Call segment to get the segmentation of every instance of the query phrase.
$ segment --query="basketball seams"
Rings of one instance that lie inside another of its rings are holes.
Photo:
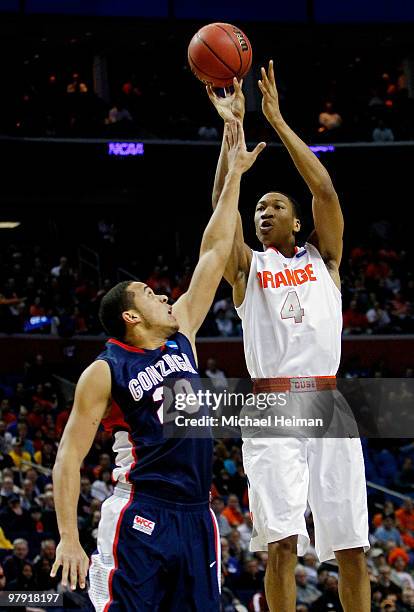
[[[197,37],[199,41],[200,41],[204,44],[220,63],[222,63],[230,72],[232,76],[235,73],[234,68],[231,67],[221,58],[220,57],[201,36],[197,32]],[[234,41],[232,41],[233,43],[234,45]]]
[[[199,71],[199,73],[211,78],[212,79],[216,81],[218,80],[222,81],[226,81],[229,79],[223,78],[219,78],[214,75],[211,75],[204,70],[200,68],[197,64],[193,59],[190,53],[188,55],[192,65]],[[195,73],[194,73],[197,78],[199,78],[199,76]]]
[[[209,24],[201,28],[193,37],[188,47],[188,60],[192,71],[197,78],[205,83],[211,83],[215,88],[231,86],[234,76],[239,80],[249,72],[252,64],[252,47],[248,38],[241,30],[231,24],[221,22]],[[239,67],[235,69],[234,65],[237,61],[237,56],[239,60]]]
[[[230,33],[222,26],[218,24],[215,24],[215,26],[225,32],[226,34],[230,39],[234,45],[238,53],[240,62],[240,67],[236,74],[240,75],[241,74],[243,67],[243,61],[241,53],[239,48],[237,44]]]

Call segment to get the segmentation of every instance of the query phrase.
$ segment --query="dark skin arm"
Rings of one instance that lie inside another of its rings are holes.
[[[275,80],[273,61],[270,61],[267,73],[263,67],[261,71],[261,79],[258,84],[263,96],[262,109],[264,114],[286,147],[296,167],[313,195],[312,207],[315,229],[309,239],[318,249],[336,285],[340,289],[339,267],[342,255],[342,241],[344,225],[343,217],[338,197],[327,170],[309,148],[293,131],[285,122],[280,112],[278,95]]]

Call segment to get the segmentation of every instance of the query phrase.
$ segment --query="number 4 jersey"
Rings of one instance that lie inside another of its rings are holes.
[[[340,360],[342,320],[341,295],[333,281],[319,252],[313,245],[306,243],[304,247],[297,248],[293,258],[286,258],[272,246],[263,252],[253,252],[244,302],[236,309],[242,321],[245,353],[247,367],[252,378],[292,377],[301,376],[327,376],[336,374]]]
[[[112,404],[110,413],[102,421],[104,428],[114,436],[115,467],[113,474],[113,481],[133,485],[135,491],[163,499],[181,502],[208,502],[211,479],[213,443],[211,437],[193,439],[189,437],[171,438],[165,437],[161,419],[165,408],[163,392],[169,390],[190,393],[199,387],[200,381],[191,345],[186,337],[178,332],[169,338],[162,347],[152,350],[140,349],[112,339],[107,342],[104,351],[96,358],[107,362],[111,370],[112,386]]]

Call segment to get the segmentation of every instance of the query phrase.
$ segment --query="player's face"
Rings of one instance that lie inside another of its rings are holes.
[[[134,300],[135,306],[142,324],[147,328],[159,329],[163,333],[170,335],[178,330],[179,326],[177,321],[172,312],[172,306],[168,304],[168,296],[155,294],[151,288],[143,283],[137,282],[133,282],[128,288],[134,292]]]
[[[288,198],[283,194],[276,192],[272,192],[264,195],[259,201],[256,206],[255,215],[255,222],[256,234],[261,243],[266,247],[271,245],[280,246],[285,242],[290,240],[294,231],[298,231],[300,228],[299,220],[294,217],[292,205]]]

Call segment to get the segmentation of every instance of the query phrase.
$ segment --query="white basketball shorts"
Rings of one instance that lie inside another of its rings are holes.
[[[243,454],[244,468],[249,481],[249,499],[253,522],[253,533],[250,547],[252,552],[268,550],[268,544],[298,534],[298,555],[303,557],[309,545],[309,536],[306,529],[305,514],[308,502],[313,514],[316,551],[321,562],[335,559],[334,551],[362,547],[369,550],[367,500],[364,463],[360,439],[356,437],[336,437],[290,438],[286,437],[263,438],[257,437],[243,438]],[[336,401],[340,403],[346,401],[335,391]],[[299,393],[294,400],[299,401]]]

